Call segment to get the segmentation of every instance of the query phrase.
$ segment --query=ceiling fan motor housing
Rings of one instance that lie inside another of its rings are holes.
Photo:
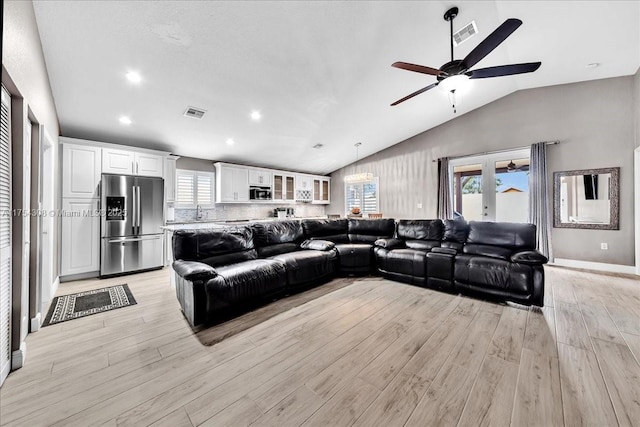
[[[455,75],[461,74],[467,71],[467,68],[462,60],[453,60],[441,66],[439,69],[442,73],[437,76],[437,80],[441,81],[450,76]]]

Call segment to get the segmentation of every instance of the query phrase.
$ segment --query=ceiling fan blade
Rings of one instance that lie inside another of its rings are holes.
[[[425,66],[419,65],[403,62],[396,62],[391,65],[398,68],[415,72],[437,76],[437,75],[442,74],[440,70]]]
[[[391,104],[391,106],[394,106],[407,100],[420,94],[429,90],[438,85],[438,81],[417,91],[406,96]]]
[[[529,63],[516,64],[497,66],[479,69],[468,72],[470,79],[487,78],[504,76],[535,72],[540,66],[542,62],[533,62]]]
[[[522,23],[522,20],[512,18],[507,20],[488,36],[463,59],[463,62],[467,69],[471,68],[491,52],[516,30]]]

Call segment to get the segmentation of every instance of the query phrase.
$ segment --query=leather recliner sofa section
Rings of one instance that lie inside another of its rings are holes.
[[[470,292],[493,296],[523,304],[543,306],[544,290],[544,272],[542,266],[548,259],[536,251],[536,227],[532,224],[503,223],[470,221],[469,226],[469,234],[461,254],[456,255],[454,272],[455,288],[462,292]]]
[[[338,253],[339,270],[343,273],[352,274],[366,274],[372,272],[375,266],[375,261],[373,251],[374,243],[377,239],[394,237],[395,229],[395,221],[391,219],[341,219],[337,220],[306,220],[302,222],[306,237],[313,240],[321,240],[333,242]]]
[[[327,281],[339,273],[358,274],[374,272],[375,266],[381,275],[399,281],[451,291],[481,294],[529,305],[543,305],[544,289],[543,265],[548,260],[535,250],[535,226],[528,224],[494,223],[453,220],[399,220],[397,226],[393,219],[341,219],[335,220],[279,221],[219,229],[179,230],[174,233],[173,245],[176,292],[186,318],[193,327],[212,320],[217,312],[255,298],[277,296],[300,287]]]

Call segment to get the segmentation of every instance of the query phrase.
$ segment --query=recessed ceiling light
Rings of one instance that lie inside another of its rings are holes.
[[[251,118],[255,121],[259,121],[261,118],[261,113],[258,111],[253,111],[251,114]]]
[[[119,122],[124,125],[130,125],[132,122],[130,118],[126,116],[122,116],[119,118]]]
[[[600,66],[600,63],[594,62],[595,63],[590,63],[586,65],[586,68],[596,68]]]
[[[136,83],[134,84],[140,83],[142,79],[141,75],[137,72],[133,71],[129,71],[128,73],[127,71],[126,78],[132,83]]]
[[[229,138],[225,141],[227,145],[231,145],[230,146],[235,144],[235,141],[231,138]]]

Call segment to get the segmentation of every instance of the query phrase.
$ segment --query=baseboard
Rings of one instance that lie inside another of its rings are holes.
[[[636,267],[634,266],[593,262],[576,260],[557,258],[555,258],[553,263],[549,265],[554,265],[575,268],[585,269],[609,272],[628,274],[636,274]]]
[[[35,317],[31,319],[30,324],[30,331],[31,333],[36,332],[39,330],[42,323],[42,317],[41,312],[38,312]]]
[[[99,271],[98,271],[93,272],[81,273],[63,276],[59,276],[59,282],[65,282],[93,278],[97,278],[101,275]]]
[[[19,349],[12,352],[11,359],[11,369],[12,371],[20,368],[24,366],[25,361],[26,357],[26,343],[23,341],[20,345]]]

